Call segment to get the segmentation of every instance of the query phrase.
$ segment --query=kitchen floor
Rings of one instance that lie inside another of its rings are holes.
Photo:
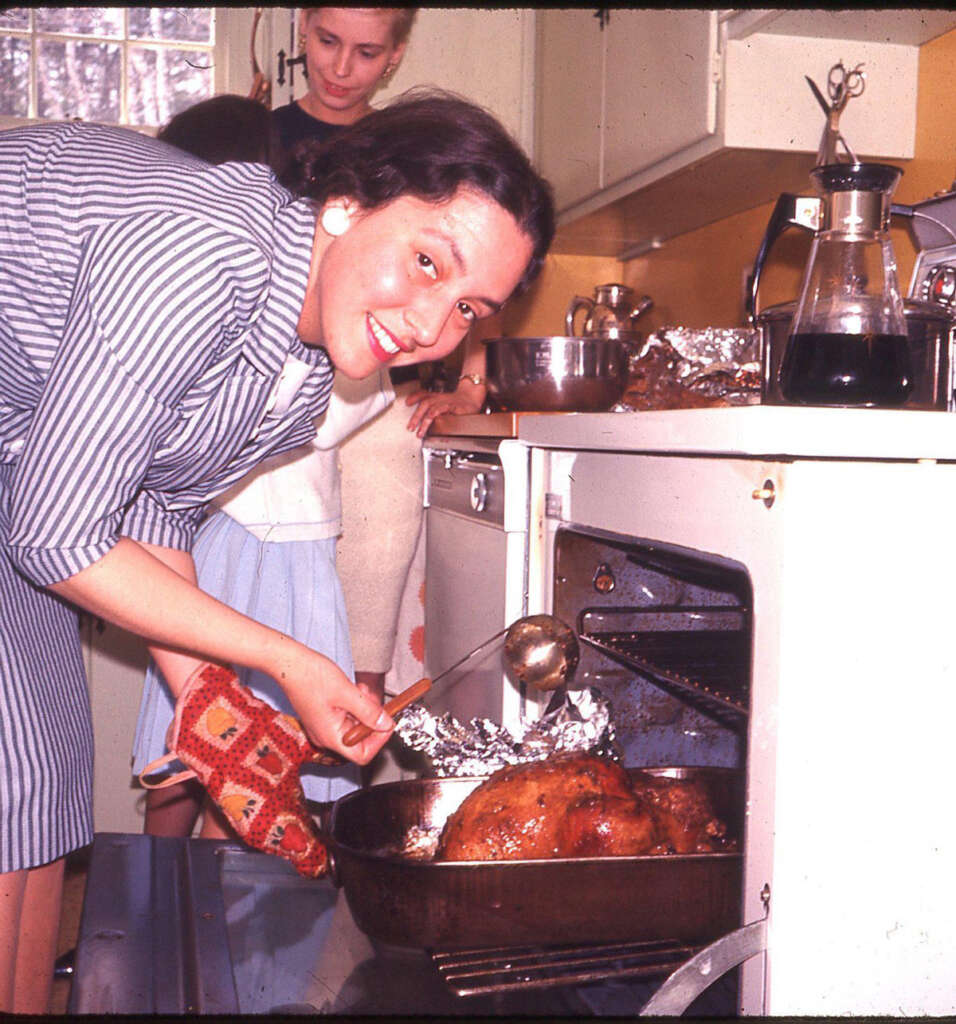
[[[57,956],[75,948],[77,942],[86,881],[90,848],[86,847],[73,853],[67,860],[64,878],[64,887],[60,926],[57,947]],[[71,981],[69,977],[54,979],[50,1007],[50,1014],[61,1016],[65,1014],[69,997]]]

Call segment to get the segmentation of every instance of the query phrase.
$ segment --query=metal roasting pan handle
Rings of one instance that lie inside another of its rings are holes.
[[[431,688],[432,680],[424,677],[391,699],[384,705],[384,709],[389,715],[393,716],[424,695]],[[351,728],[342,739],[345,746],[353,746],[370,735],[374,731],[369,727],[360,723]]]

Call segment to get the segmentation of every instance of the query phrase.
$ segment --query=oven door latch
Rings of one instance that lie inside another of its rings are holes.
[[[768,509],[772,507],[774,503],[776,495],[774,481],[768,478],[764,482],[762,487],[756,488],[752,491],[752,498],[755,500],[761,500]]]

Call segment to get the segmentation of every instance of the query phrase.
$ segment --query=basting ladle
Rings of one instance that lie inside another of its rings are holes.
[[[549,614],[539,614],[518,619],[508,628],[504,646],[504,659],[516,681],[531,685],[540,691],[552,691],[567,684],[577,667],[580,655],[578,641],[572,629],[559,619]]]
[[[433,686],[501,637],[506,634],[503,656],[512,678],[543,691],[554,690],[567,683],[578,665],[579,649],[576,635],[563,621],[549,614],[539,614],[521,618],[480,644],[433,680],[424,677],[386,703],[384,709],[392,717],[428,692]],[[346,746],[354,745],[372,733],[372,729],[361,723],[352,727],[342,739]]]

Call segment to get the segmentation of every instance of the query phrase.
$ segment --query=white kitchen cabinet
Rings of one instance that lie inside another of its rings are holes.
[[[560,209],[585,199],[714,133],[717,85],[711,68],[716,46],[717,12],[705,10],[648,10],[615,8],[596,18],[594,9],[549,9],[538,13],[536,82],[537,96],[536,150],[539,166],[555,187]]]
[[[611,9],[546,9],[538,12],[536,59],[536,152],[540,169],[553,183],[561,211],[598,194],[624,179],[715,133],[717,84],[713,68],[717,37],[718,11],[708,10]]]
[[[804,187],[825,119],[804,77],[809,76],[825,91],[828,71],[835,63],[864,64],[866,91],[849,102],[841,120],[842,132],[860,158],[891,160],[911,159],[914,151],[919,45],[956,26],[956,10],[870,10],[857,19],[844,11],[612,10],[603,30],[593,11],[551,9],[539,12],[536,59],[538,160],[542,172],[554,183],[562,227],[634,197],[636,210],[623,210],[627,237],[614,238],[605,216],[579,231],[584,244],[562,250],[620,256],[626,249],[658,237],[670,237],[770,199],[779,192]],[[707,203],[693,210],[693,195],[707,188]],[[603,249],[586,243],[603,234],[609,239]],[[595,104],[595,78],[599,68],[600,104]],[[600,110],[600,126],[591,127],[597,105]],[[587,151],[575,166],[575,148]],[[576,135],[582,118],[590,130]],[[757,174],[752,187],[739,187]],[[673,195],[661,186],[671,182]]]
[[[606,47],[604,145],[602,188],[612,186],[626,177],[713,135],[716,129],[717,80],[715,64],[718,18],[715,10],[614,10],[610,12],[603,35]]]
[[[604,66],[604,34],[600,30],[591,9],[545,10],[538,11],[535,76],[537,99],[535,133],[535,151],[538,165],[550,180],[561,203],[568,203],[593,194],[601,187],[601,161],[603,132]]]

